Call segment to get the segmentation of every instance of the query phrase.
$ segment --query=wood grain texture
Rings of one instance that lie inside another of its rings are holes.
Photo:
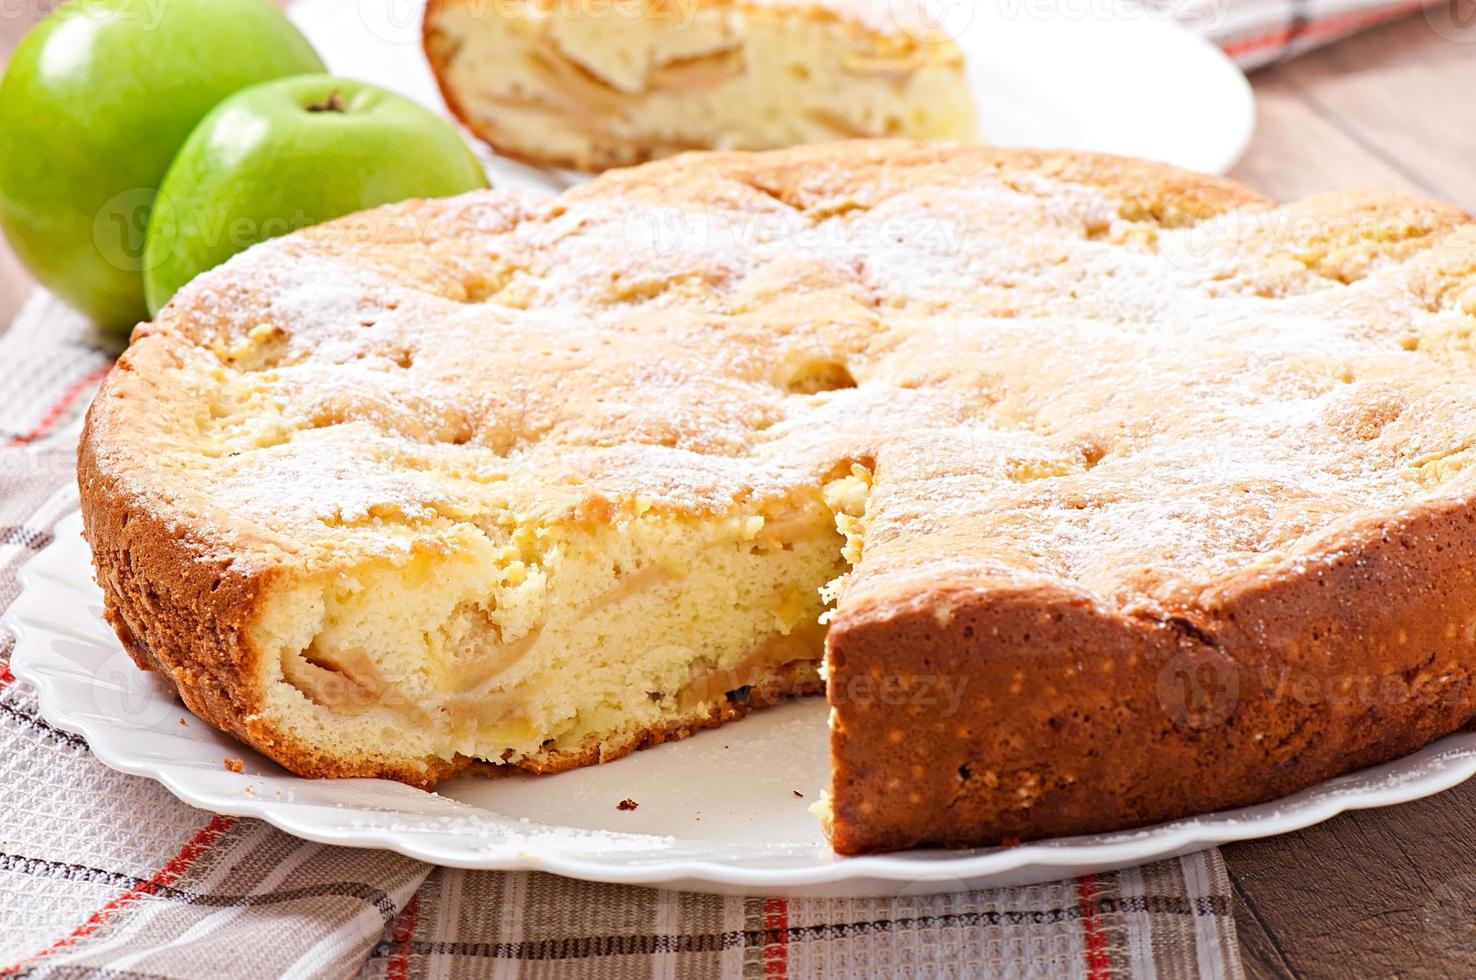
[[[1476,976],[1476,785],[1475,781],[1434,798],[1400,807],[1353,813],[1293,835],[1226,847],[1225,854],[1236,893],[1236,916],[1247,973],[1253,977]],[[1233,176],[1282,200],[1349,187],[1383,187],[1422,191],[1476,211],[1476,28],[1476,2],[1457,0],[1454,17],[1442,12],[1413,17],[1256,75],[1261,124],[1250,151]],[[0,9],[0,61],[36,17],[57,0],[32,0]],[[32,287],[11,256],[0,245],[0,325],[6,324]]]
[[[1469,783],[1444,794],[1395,808],[1348,814],[1300,833],[1224,848],[1236,896],[1236,921],[1246,973],[1252,977],[1476,977],[1476,861],[1472,860],[1471,843],[1476,837],[1476,784]]]
[[[1351,813],[1299,833],[1226,847],[1224,853],[1236,895],[1236,920],[1245,967],[1250,977],[1476,977],[1476,785],[1475,781],[1430,799],[1399,807]],[[1476,26],[1460,26],[1443,10],[1387,26],[1258,74],[1255,81],[1262,119],[1254,145],[1232,175],[1277,198],[1290,199],[1326,190],[1356,187],[1391,187],[1424,192],[1476,210]],[[1466,22],[1472,5],[1462,0],[1455,11]]]

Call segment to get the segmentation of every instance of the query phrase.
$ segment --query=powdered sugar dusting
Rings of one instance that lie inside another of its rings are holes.
[[[856,588],[941,566],[1064,582],[1108,601],[1178,602],[1231,571],[1297,557],[1333,528],[1434,495],[1465,494],[1476,429],[1476,381],[1464,341],[1474,324],[1439,263],[1476,248],[1451,213],[1390,199],[1380,208],[1312,204],[1272,211],[1254,198],[1145,167],[1105,179],[1076,177],[1080,159],[898,146],[890,151],[822,148],[751,158],[690,158],[610,176],[547,202],[494,193],[395,209],[255,249],[191,290],[156,329],[189,350],[180,369],[216,394],[208,420],[182,400],[173,425],[192,427],[174,450],[167,479],[290,547],[309,567],[355,554],[390,554],[501,512],[553,520],[595,499],[688,510],[719,510],[740,499],[776,498],[863,460],[877,473]],[[116,462],[146,495],[162,468],[122,454]]]

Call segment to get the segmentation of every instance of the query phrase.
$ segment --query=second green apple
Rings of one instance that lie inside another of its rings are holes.
[[[485,174],[469,147],[447,122],[410,100],[365,83],[326,76],[300,76],[252,87],[222,102],[191,134],[164,179],[150,222],[144,256],[146,297],[153,315],[188,281],[257,242],[354,212],[406,199],[449,196],[488,186]]]

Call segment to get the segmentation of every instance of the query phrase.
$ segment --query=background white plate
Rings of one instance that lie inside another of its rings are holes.
[[[1160,15],[1117,0],[1059,4],[1051,0],[974,0],[931,6],[948,12],[942,23],[960,42],[968,58],[970,80],[980,105],[982,137],[995,144],[1074,148],[1152,159],[1203,172],[1225,173],[1244,152],[1255,126],[1254,99],[1244,76],[1216,47]],[[444,112],[444,105],[420,50],[420,19],[424,0],[299,0],[289,11],[334,73],[366,80],[403,93]],[[574,172],[530,167],[483,152],[489,172],[498,185],[559,189],[585,177]]]
[[[443,785],[438,796],[382,780],[313,781],[294,776],[189,716],[163,682],[136,669],[101,618],[101,595],[91,579],[89,557],[75,512],[57,526],[56,540],[21,571],[22,592],[2,623],[18,635],[12,672],[36,686],[47,722],[83,736],[104,764],[157,780],[186,802],[208,810],[263,819],[292,834],[324,843],[389,849],[434,863],[470,868],[542,870],[584,879],[709,891],[804,895],[915,894],[1052,880],[1130,866],[1231,841],[1275,835],[1320,822],[1344,810],[1398,804],[1447,789],[1476,773],[1476,733],[1457,734],[1397,762],[1334,780],[1280,801],[1126,833],[1053,840],[1007,849],[907,853],[847,859],[832,855],[807,808],[827,781],[826,708],[819,700],[782,706],[736,724],[602,766],[553,777],[461,780]],[[226,757],[244,759],[245,773],[227,771]],[[628,797],[640,804],[634,813],[616,809]]]

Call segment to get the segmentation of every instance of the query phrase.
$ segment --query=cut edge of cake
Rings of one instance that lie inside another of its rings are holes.
[[[287,555],[259,569],[252,562],[200,557],[250,549],[240,541],[205,540],[129,500],[95,455],[115,420],[90,414],[79,460],[86,533],[107,599],[105,613],[136,662],[173,678],[190,709],[302,775],[388,777],[427,788],[466,769],[491,766],[549,774],[604,761],[732,719],[789,697],[821,694],[828,586],[848,573],[846,532],[864,507],[868,470],[857,463],[780,501],[739,501],[717,513],[666,512],[639,501],[586,503],[553,519],[499,511],[445,516],[443,529],[405,522],[410,549],[307,574]],[[109,382],[108,398],[138,397],[137,376],[188,356],[168,334],[153,334],[132,345]],[[383,530],[404,517],[383,512],[365,517]]]

